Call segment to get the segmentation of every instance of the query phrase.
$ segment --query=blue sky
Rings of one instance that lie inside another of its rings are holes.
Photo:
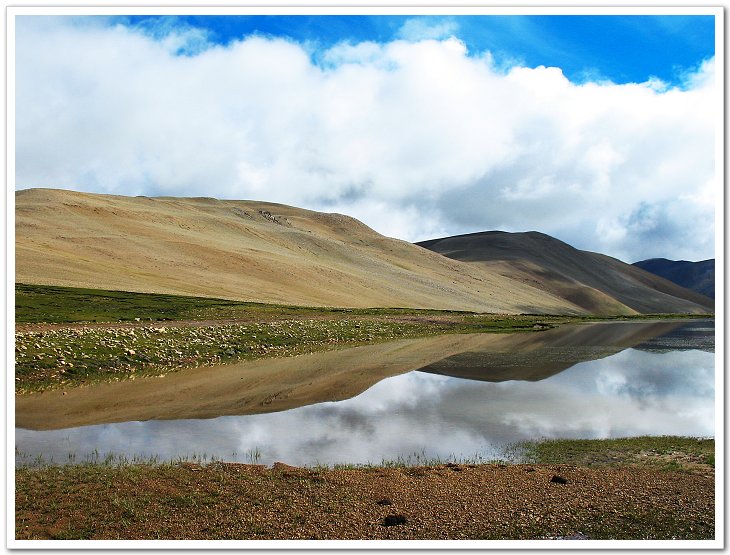
[[[642,82],[654,77],[673,85],[681,85],[686,72],[695,70],[702,61],[714,55],[714,20],[712,16],[648,15],[620,16],[555,15],[431,16],[139,16],[116,18],[115,22],[155,32],[188,26],[205,30],[209,43],[225,45],[253,34],[275,37],[285,37],[298,42],[307,42],[318,51],[325,50],[340,42],[356,43],[366,41],[387,42],[404,37],[403,28],[406,22],[422,24],[410,26],[417,34],[419,30],[435,39],[453,34],[465,43],[471,56],[489,50],[498,63],[509,65],[517,63],[531,67],[542,65],[560,67],[565,75],[574,82],[584,82],[590,79],[608,79],[615,83]]]
[[[15,134],[16,188],[52,187],[111,194],[189,196],[260,200],[351,215],[385,235],[413,241],[486,230],[541,231],[583,249],[605,253],[629,262],[656,257],[701,261],[714,256],[715,210],[721,185],[715,159],[716,128],[721,124],[723,68],[714,64],[714,16],[535,16],[195,16],[142,17],[62,16],[23,16],[16,17]]]

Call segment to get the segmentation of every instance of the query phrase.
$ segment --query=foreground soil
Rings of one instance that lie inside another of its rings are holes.
[[[450,463],[424,467],[332,469],[300,469],[277,463],[270,469],[264,466],[216,463],[205,466],[187,463],[177,465],[108,467],[95,465],[18,469],[16,476],[16,539],[488,539],[714,539],[714,471],[710,466],[676,472],[656,467],[635,465],[584,467],[569,465],[475,465]]]

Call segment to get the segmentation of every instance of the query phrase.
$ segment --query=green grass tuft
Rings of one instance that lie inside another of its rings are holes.
[[[583,466],[630,464],[648,464],[657,465],[666,470],[684,470],[698,465],[714,466],[714,439],[673,436],[641,436],[637,437],[610,439],[554,439],[524,442],[516,445],[516,450],[520,453],[520,457],[527,462],[542,464],[571,464]]]

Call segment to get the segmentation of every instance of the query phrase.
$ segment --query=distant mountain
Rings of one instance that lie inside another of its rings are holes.
[[[588,312],[596,314],[695,312],[711,312],[715,309],[712,301],[706,297],[641,269],[605,255],[579,250],[550,236],[537,232],[513,233],[498,231],[488,231],[420,242],[418,245],[453,259],[470,263],[492,273],[507,276],[566,300]]]
[[[715,299],[715,259],[710,259],[697,262],[668,260],[664,258],[654,258],[637,262],[633,265],[687,288],[700,293],[710,298]]]

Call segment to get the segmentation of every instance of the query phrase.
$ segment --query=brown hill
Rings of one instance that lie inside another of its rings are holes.
[[[491,231],[424,241],[416,244],[453,259],[470,263],[490,273],[506,276],[544,291],[549,294],[563,298],[586,311],[595,314],[607,314],[631,311],[641,313],[684,313],[713,312],[714,306],[710,299],[638,268],[602,254],[579,250],[559,240],[538,232],[514,233]]]
[[[602,255],[581,251],[539,233],[513,234],[491,232],[436,240],[422,243],[436,253],[406,242],[382,236],[355,219],[339,214],[327,214],[266,202],[219,200],[210,198],[132,197],[104,195],[49,189],[32,189],[15,192],[16,282],[206,296],[275,303],[323,306],[428,308],[493,312],[629,314],[639,312],[706,312],[712,308],[707,299],[642,270]]]
[[[409,307],[501,312],[581,313],[586,311],[555,295],[502,274],[442,256],[406,242],[382,236],[353,218],[262,202],[218,200],[210,198],[156,198],[101,195],[49,189],[33,189],[15,192],[16,282],[206,296],[286,304],[364,307]]]

